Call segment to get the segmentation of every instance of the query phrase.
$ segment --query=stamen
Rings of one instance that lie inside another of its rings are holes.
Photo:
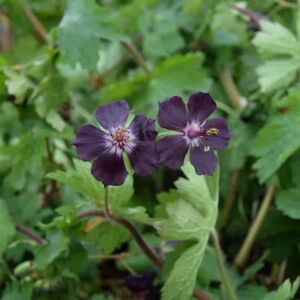
[[[207,145],[205,145],[204,150],[204,152],[206,152],[210,151],[210,147]]]
[[[111,145],[113,145],[116,152],[117,154],[117,151],[120,155],[123,149],[124,151],[126,147],[128,147],[131,141],[131,133],[125,128],[121,127],[116,129],[111,133],[111,142],[110,140]]]
[[[220,131],[216,128],[211,128],[207,130],[206,133],[207,136],[216,136],[219,132]]]

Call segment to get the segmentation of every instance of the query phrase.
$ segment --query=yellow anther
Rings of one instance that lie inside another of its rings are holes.
[[[216,128],[211,128],[207,130],[206,133],[207,136],[216,136],[218,134],[219,130]]]

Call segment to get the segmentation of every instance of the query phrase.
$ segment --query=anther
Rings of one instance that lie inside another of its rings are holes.
[[[216,136],[219,132],[220,131],[216,128],[211,128],[207,130],[206,133],[207,136]]]

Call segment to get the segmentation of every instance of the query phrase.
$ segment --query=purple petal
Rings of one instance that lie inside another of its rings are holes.
[[[155,146],[155,143],[151,141],[140,141],[133,149],[128,155],[132,165],[133,169],[137,175],[142,176],[146,176],[152,173],[156,169],[158,165]]]
[[[102,182],[104,186],[113,185],[122,185],[126,179],[127,173],[122,157],[110,152],[108,150],[100,153],[96,160],[94,160],[92,164],[92,168],[91,172],[96,179]]]
[[[199,92],[194,94],[189,97],[188,106],[188,110],[190,118],[190,121],[196,121],[200,123],[201,125],[216,109],[216,104],[210,95],[211,94]]]
[[[155,120],[151,119],[149,119],[143,115],[141,114],[137,114],[132,121],[128,129],[130,129],[134,136],[138,138],[141,141],[149,140],[153,141],[156,137],[157,136],[157,132],[155,126]]]
[[[91,125],[84,125],[79,128],[79,129],[76,134],[76,140],[71,143],[75,146],[80,159],[85,160],[91,160],[95,158],[106,146],[105,147],[106,139],[106,134],[101,130]]]
[[[159,158],[159,162],[172,169],[177,169],[181,167],[184,161],[185,156],[188,150],[189,146],[183,137],[184,136],[173,135],[175,136],[171,136],[165,137],[161,139],[157,142],[157,150]]]
[[[113,128],[122,127],[125,123],[127,119],[129,112],[129,108],[127,102],[123,101],[124,100],[120,100],[115,102],[111,102],[105,105],[99,107],[96,112],[96,118],[99,123],[105,128],[109,130]]]
[[[211,128],[217,128],[219,133],[215,136],[209,136],[204,138],[206,142],[211,148],[216,149],[220,149],[218,150],[224,149],[228,146],[228,142],[232,135],[229,130],[227,122],[223,117],[218,117],[213,119],[206,122],[204,127],[205,131]]]
[[[195,170],[198,175],[213,175],[214,172],[218,164],[218,162],[217,158],[213,152],[211,151],[205,152],[203,148],[204,147],[195,147],[191,149],[191,154],[190,158],[191,162],[195,169]]]
[[[163,102],[159,104],[158,121],[159,125],[163,128],[176,131],[184,131],[182,130],[186,127],[188,120],[188,115],[185,104],[184,103],[181,97],[175,96],[168,100]]]

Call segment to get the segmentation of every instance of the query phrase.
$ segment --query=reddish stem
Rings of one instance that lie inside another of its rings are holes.
[[[163,262],[147,244],[146,242],[140,233],[130,222],[125,219],[124,218],[115,216],[111,214],[109,219],[121,225],[127,229],[132,235],[135,240],[140,247],[141,249],[151,262],[160,270],[163,266]],[[105,219],[107,218],[107,214],[101,211],[95,210],[92,210],[88,211],[82,212],[77,215],[77,219],[81,219],[89,217],[100,217]],[[203,292],[196,290],[193,291],[193,296],[200,300],[212,300],[211,298],[206,295]]]
[[[110,213],[110,214],[109,218],[113,221],[121,225],[127,229],[132,235],[135,240],[141,249],[153,264],[158,268],[162,268],[163,264],[162,260],[158,257],[148,245],[140,233],[130,222],[123,218],[115,216]],[[90,210],[92,211],[88,211],[80,213],[77,216],[78,219],[82,219],[88,217],[98,217],[105,218],[106,220],[107,216],[106,213],[100,211],[94,210]]]
[[[22,234],[35,242],[39,245],[43,245],[45,242],[45,241],[34,233],[29,229],[22,225],[16,225],[15,227],[16,231]]]

